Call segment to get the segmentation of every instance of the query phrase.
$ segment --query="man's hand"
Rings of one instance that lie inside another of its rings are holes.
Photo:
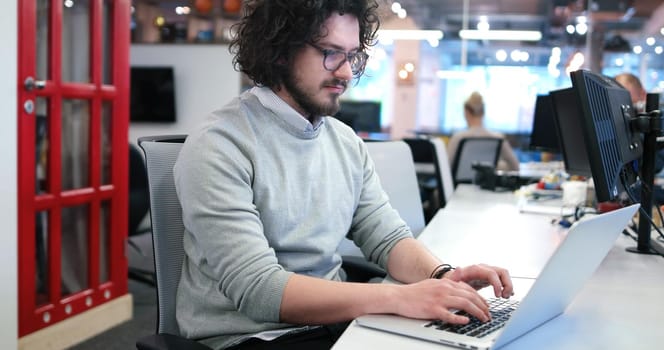
[[[468,317],[455,314],[453,310],[463,310],[484,322],[489,321],[490,317],[488,305],[484,298],[473,288],[468,283],[445,279],[428,279],[412,284],[397,286],[400,290],[397,298],[398,302],[396,313],[406,317],[421,319],[438,319],[448,323],[465,324],[469,322]]]
[[[509,298],[514,294],[512,282],[509,274],[506,269],[483,264],[457,268],[445,274],[443,278],[448,278],[454,281],[460,282],[464,282],[470,286],[477,290],[490,286],[493,286],[495,297]]]

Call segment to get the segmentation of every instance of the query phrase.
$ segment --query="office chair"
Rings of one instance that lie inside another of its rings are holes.
[[[145,163],[139,147],[129,143],[129,191],[128,234],[127,243],[131,250],[127,253],[129,262],[128,270],[129,278],[154,286],[155,285],[152,252],[152,246],[150,242],[150,227],[141,227],[141,224],[149,212],[149,196],[147,172]]]
[[[480,163],[496,168],[499,157],[503,140],[502,138],[484,137],[469,137],[461,140],[455,154],[452,169],[455,187],[460,183],[472,183],[475,176],[475,172],[472,168],[473,164]]]
[[[366,143],[369,153],[373,161],[382,186],[389,198],[391,206],[399,213],[401,217],[408,225],[413,233],[417,237],[421,232],[425,226],[414,163],[409,146],[404,141],[389,141],[385,142],[374,142]]]
[[[453,191],[453,181],[444,143],[438,138],[419,137],[417,138],[407,138],[403,139],[410,147],[416,167],[417,175],[422,197],[423,206],[425,214],[425,222],[428,223],[439,209],[445,206]]]
[[[415,236],[419,235],[425,226],[424,214],[412,155],[409,147],[404,141],[388,141],[384,142],[367,142],[366,146],[373,161],[382,186],[389,198],[391,206],[395,209],[409,226]],[[342,266],[347,273],[349,281],[366,281],[365,277],[385,277],[385,271],[377,265],[367,261],[359,249],[352,241],[345,239],[339,248],[343,258]]]
[[[184,227],[182,220],[182,210],[175,189],[173,174],[173,167],[185,139],[187,135],[166,135],[139,138],[138,144],[144,150],[147,167],[148,183],[150,198],[150,214],[152,221],[152,236],[156,277],[158,312],[157,333],[152,335],[144,337],[138,340],[136,345],[139,350],[192,349],[197,350],[209,349],[209,347],[195,341],[184,338],[180,334],[176,319],[176,294],[184,257],[182,242]],[[345,270],[354,276],[363,276],[367,280],[372,277],[385,276],[385,272],[377,266],[373,266],[367,263],[348,261]],[[421,231],[423,227],[423,222],[420,226],[413,226]]]
[[[145,153],[150,202],[150,213],[152,224],[152,235],[157,292],[158,313],[157,328],[156,334],[144,337],[138,340],[136,344],[138,350],[162,350],[179,349],[210,350],[210,348],[198,342],[184,338],[180,334],[176,319],[176,294],[184,257],[183,244],[182,240],[184,231],[181,208],[175,189],[173,174],[173,167],[186,136],[182,135],[146,137],[139,138],[138,143]]]
[[[437,137],[430,139],[435,148],[440,172],[440,182],[442,183],[443,189],[441,201],[441,208],[446,206],[450,200],[454,192],[454,181],[449,161],[445,144],[440,138]]]

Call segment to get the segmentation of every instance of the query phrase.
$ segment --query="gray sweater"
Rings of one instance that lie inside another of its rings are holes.
[[[182,334],[217,348],[225,347],[260,332],[295,326],[280,323],[280,306],[287,279],[294,273],[340,281],[341,257],[336,250],[344,236],[352,239],[369,259],[385,268],[391,248],[401,239],[412,236],[410,230],[388,202],[363,142],[350,128],[333,118],[325,117],[315,127],[267,88],[254,88],[244,93],[223,108],[211,114],[202,128],[188,136],[174,168],[175,183],[183,211],[185,259],[177,296],[177,320]]]

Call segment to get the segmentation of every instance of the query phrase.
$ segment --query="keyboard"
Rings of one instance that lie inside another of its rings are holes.
[[[458,315],[467,316],[471,321],[466,324],[452,324],[437,320],[432,321],[424,326],[427,327],[466,335],[479,338],[483,337],[503,327],[516,309],[518,305],[518,301],[514,300],[497,298],[488,299],[491,316],[490,322],[483,322],[475,317],[470,315],[464,311],[457,312]]]

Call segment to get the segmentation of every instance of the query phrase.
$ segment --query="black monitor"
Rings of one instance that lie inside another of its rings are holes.
[[[664,130],[664,120],[659,109],[659,94],[648,94],[646,101],[646,113],[637,115],[632,107],[629,92],[620,86],[615,80],[583,70],[571,72],[573,87],[578,96],[583,118],[584,134],[587,140],[587,151],[590,161],[597,198],[601,201],[614,199],[619,189],[619,180],[633,201],[637,201],[641,204],[638,229],[637,246],[626,248],[631,252],[664,255],[664,245],[651,237],[652,220],[650,217],[653,204],[655,157],[657,150],[657,138]],[[640,198],[637,199],[632,190],[637,178],[635,172],[640,183]]]
[[[381,132],[381,103],[376,101],[340,101],[340,111],[333,116],[348,125],[357,132],[367,132],[374,133]]]
[[[571,73],[572,84],[574,93],[578,99],[578,105],[581,112],[582,129],[586,145],[586,150],[592,174],[597,200],[601,202],[614,200],[619,195],[621,186],[621,177],[624,171],[633,170],[624,166],[641,157],[643,150],[642,134],[630,127],[631,122],[636,116],[631,105],[631,100],[629,92],[612,79],[586,70],[579,70]]]
[[[530,137],[530,149],[552,152],[557,153],[561,151],[556,130],[552,98],[548,95],[538,95],[536,99],[533,120],[532,129]]]
[[[592,173],[586,150],[586,143],[582,129],[582,118],[577,96],[572,88],[550,91],[550,96],[554,114],[555,126],[555,131],[557,135],[562,153],[566,172],[572,175],[577,175],[591,177]]]
[[[172,67],[131,67],[130,76],[130,121],[135,122],[150,122],[171,123],[176,121],[174,74]]]

